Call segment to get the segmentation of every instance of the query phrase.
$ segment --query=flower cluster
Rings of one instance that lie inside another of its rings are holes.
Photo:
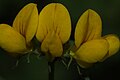
[[[67,9],[62,4],[58,3],[51,3],[44,7],[40,13],[38,15],[38,12],[37,5],[33,3],[29,3],[20,11],[13,22],[13,23],[12,27],[6,24],[0,24],[0,47],[4,49],[6,51],[11,55],[13,56],[17,56],[28,53],[29,52],[33,50],[33,45],[32,40],[34,37],[35,36],[37,40],[41,43],[40,47],[40,51],[44,52],[47,55],[51,55],[54,59],[54,57],[58,57],[62,56],[64,50],[63,49],[63,44],[65,44],[70,39],[71,31],[71,22],[70,15]],[[119,38],[116,35],[112,34],[111,34],[104,36],[101,35],[102,31],[102,22],[100,16],[94,11],[90,9],[89,9],[83,13],[79,19],[76,26],[75,30],[74,39],[75,37],[74,45],[70,51],[70,55],[74,58],[81,67],[86,68],[92,65],[92,64],[100,61],[100,62],[113,55],[119,50],[120,44]]]

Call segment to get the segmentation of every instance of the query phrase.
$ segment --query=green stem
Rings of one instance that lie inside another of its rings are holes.
[[[49,70],[49,80],[54,80],[54,61],[52,62],[48,62]]]

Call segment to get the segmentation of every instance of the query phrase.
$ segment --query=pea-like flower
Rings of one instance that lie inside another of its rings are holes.
[[[43,52],[47,55],[51,55],[53,57],[60,57],[62,55],[63,51],[63,44],[67,42],[69,39],[71,32],[71,21],[70,16],[68,11],[62,4],[58,3],[51,3],[49,4],[43,8],[39,15],[39,23],[36,35],[36,37],[41,43],[41,48],[40,48],[42,52]]]
[[[25,54],[26,52],[30,51],[32,47],[31,45],[31,41],[34,36],[35,35],[38,24],[38,11],[36,5],[37,4],[31,3],[30,3],[27,5],[19,12],[14,21],[12,27],[6,24],[0,24],[0,47],[7,51],[7,53],[8,51],[10,55],[16,56],[21,54]]]
[[[107,35],[103,37],[101,37],[102,29],[102,22],[100,16],[94,11],[90,9],[88,9],[88,10],[84,12],[78,21],[76,26],[75,33],[75,46],[74,55],[73,55],[76,60],[81,67],[86,68],[92,65],[92,64],[97,62],[102,61],[107,58],[113,55],[118,51],[120,46],[120,42],[118,37],[112,34]]]

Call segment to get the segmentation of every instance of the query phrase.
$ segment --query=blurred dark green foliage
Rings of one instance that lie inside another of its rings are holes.
[[[6,23],[10,25],[12,25],[12,23],[15,17],[22,7],[24,6],[28,3],[33,2],[37,4],[38,4],[39,13],[43,7],[48,4],[52,2],[59,2],[66,6],[67,9],[69,10],[72,22],[72,32],[71,39],[74,39],[74,31],[77,21],[82,13],[86,10],[90,8],[94,10],[101,16],[103,24],[103,35],[110,33],[114,33],[120,36],[120,0],[0,0],[0,24],[2,23]],[[31,63],[28,64],[26,60],[26,56],[22,57],[20,61],[18,66],[16,68],[15,65],[16,59],[15,59],[8,55],[6,55],[6,52],[1,49],[0,50],[0,80],[48,80],[48,67],[46,58],[42,57],[39,59],[37,59],[37,57],[33,55],[30,56]],[[117,54],[109,58],[103,62],[102,63],[98,63],[94,66],[93,67],[88,69],[86,72],[91,79],[92,80],[120,80],[120,73],[119,75],[120,69],[120,50]],[[69,70],[68,71],[62,63],[63,62],[57,61],[55,64],[55,80],[79,80],[79,76],[76,68],[74,64],[71,65]]]

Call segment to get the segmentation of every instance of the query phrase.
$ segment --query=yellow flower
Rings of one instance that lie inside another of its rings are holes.
[[[15,56],[20,54],[24,54],[31,49],[31,41],[34,36],[35,35],[38,24],[38,11],[36,5],[37,4],[31,3],[30,3],[24,7],[18,14],[15,19],[13,23],[13,27],[10,26],[6,24],[0,24],[0,47],[7,51],[8,52],[10,53],[8,54]]]
[[[45,53],[46,55],[50,54],[53,57],[57,57],[61,56],[63,51],[63,47],[62,45],[67,42],[70,36],[71,30],[71,22],[69,12],[67,10],[62,4],[58,3],[51,3],[49,4],[43,8],[39,15],[39,23],[36,35],[36,37],[41,43],[41,51]]]
[[[78,63],[81,67],[86,68],[90,66],[94,63],[101,61],[102,61],[107,58],[111,56],[116,53],[119,49],[120,45],[120,42],[118,37],[112,34],[107,35],[103,37],[101,37],[102,27],[102,22],[100,16],[94,11],[90,9],[88,9],[88,10],[84,12],[78,21],[76,26],[75,33],[75,48],[76,46],[74,53],[74,57]]]

